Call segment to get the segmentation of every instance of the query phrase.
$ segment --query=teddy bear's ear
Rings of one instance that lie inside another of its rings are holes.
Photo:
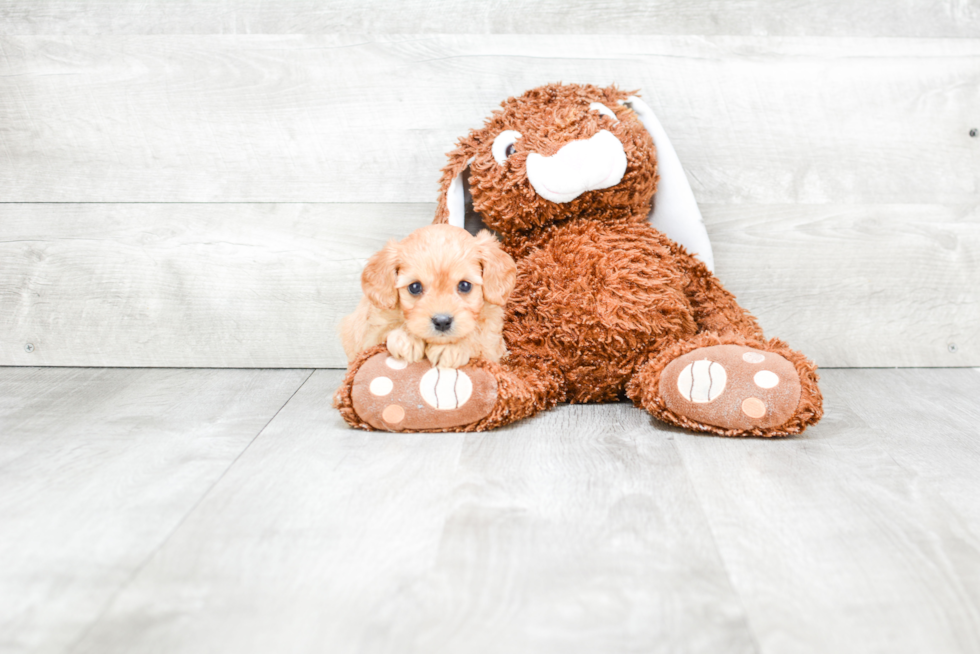
[[[449,224],[465,229],[465,202],[464,173],[474,159],[473,145],[465,141],[461,141],[457,148],[449,154],[450,163],[443,169],[442,174],[438,204],[433,224]]]
[[[635,112],[653,139],[657,152],[659,179],[652,212],[649,219],[652,226],[683,246],[690,253],[702,261],[711,272],[714,268],[712,248],[696,201],[679,159],[666,133],[650,107],[638,96],[631,96],[621,102]]]

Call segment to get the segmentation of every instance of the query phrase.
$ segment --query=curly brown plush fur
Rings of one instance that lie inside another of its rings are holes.
[[[475,210],[481,214],[486,225],[512,241],[512,247],[519,247],[521,237],[536,239],[538,230],[575,218],[603,222],[645,222],[656,187],[657,173],[655,147],[637,115],[617,103],[635,94],[612,87],[602,88],[589,85],[567,85],[553,84],[534,89],[503,102],[500,110],[495,110],[483,127],[460,139],[457,148],[448,155],[450,162],[443,170],[440,199],[435,222],[446,222],[446,190],[452,180],[464,170],[471,158],[469,182]],[[569,142],[590,137],[602,129],[609,130],[621,141],[628,158],[627,170],[620,184],[604,190],[587,192],[569,203],[553,203],[539,196],[528,181],[526,163],[529,152],[550,156]],[[503,166],[497,164],[489,150],[494,138],[504,130],[517,130],[523,136],[515,145],[516,151]],[[588,108],[591,102],[600,102],[616,113],[618,124]]]
[[[497,231],[503,246],[518,264],[518,282],[507,306],[504,336],[511,355],[499,364],[485,364],[498,381],[497,400],[490,415],[459,430],[490,429],[534,414],[559,402],[608,402],[627,396],[662,421],[688,428],[728,436],[771,436],[796,434],[822,417],[821,400],[814,364],[776,339],[766,341],[758,324],[703,264],[646,222],[658,181],[655,144],[636,114],[618,102],[634,94],[611,87],[551,84],[507,100],[481,127],[461,139],[441,177],[442,189],[435,222],[447,222],[447,189],[468,165],[473,205],[488,226]],[[660,376],[671,361],[698,348],[720,344],[732,344],[779,355],[794,365],[800,377],[800,400],[790,420],[773,428],[734,429],[698,422],[668,407],[660,394]],[[621,182],[608,188],[587,191],[567,203],[552,202],[540,196],[528,179],[527,162],[531,152],[550,157],[570,142],[589,139],[601,130],[610,131],[621,143],[628,162]],[[499,163],[490,151],[494,140],[505,129],[521,133],[506,161]],[[615,113],[616,121],[588,107],[598,101]],[[350,424],[363,426],[347,403],[339,402]]]

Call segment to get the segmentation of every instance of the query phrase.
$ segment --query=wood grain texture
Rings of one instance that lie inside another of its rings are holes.
[[[182,498],[200,497],[201,472],[224,467],[242,443],[231,425],[277,411],[267,381],[282,381],[280,397],[302,381],[302,372],[70,370],[1,368],[0,527],[19,536],[0,540],[4,608],[3,651],[92,652],[556,652],[974,652],[980,645],[980,483],[975,472],[980,456],[980,370],[831,370],[823,372],[827,417],[799,439],[724,439],[664,427],[628,404],[568,406],[495,432],[484,434],[383,434],[348,430],[325,400],[342,377],[339,371],[316,371],[211,488],[158,546],[144,548]],[[141,561],[123,578],[120,561]]]
[[[178,36],[0,37],[0,202],[240,201],[432,202],[445,152],[505,98],[548,81],[579,81],[641,89],[670,135],[701,203],[916,203],[949,204],[976,203],[979,176],[978,140],[968,137],[980,92],[980,39],[780,38],[749,37],[436,35],[362,36]]]
[[[734,585],[741,597],[762,652],[975,652],[980,646],[980,517],[976,502],[980,489],[977,475],[980,378],[972,369],[955,370],[831,370],[821,373],[827,411],[824,420],[801,438],[773,441],[677,437],[677,446],[692,479]]]
[[[756,314],[768,336],[777,336],[806,353],[823,367],[976,366],[980,359],[980,205],[943,207],[922,205],[836,206],[797,205],[793,206],[710,206],[704,212],[716,256],[718,276],[744,307]]]
[[[113,597],[169,537],[189,512],[307,378],[311,371],[214,371],[1,368],[0,375],[0,650],[6,653],[65,652],[101,614]]]
[[[346,364],[335,329],[341,317],[353,310],[360,297],[359,275],[367,258],[390,238],[401,237],[431,220],[433,204],[10,204],[0,226],[0,365],[30,365],[260,367],[342,367]],[[923,205],[850,206],[846,205],[703,205],[703,210],[715,250],[718,276],[747,309],[759,316],[767,334],[783,338],[824,366],[964,366],[980,364],[980,301],[975,288],[980,275],[980,209]]]
[[[64,205],[8,205],[0,231],[0,361],[20,365],[251,367],[344,367],[346,363],[336,329],[341,317],[352,311],[361,297],[360,273],[368,257],[392,237],[400,237],[432,221],[433,205],[205,205]]]
[[[525,425],[488,434],[387,434],[350,431],[324,400],[340,381],[340,372],[317,371],[195,511],[78,645],[76,652],[203,652],[207,651],[450,652],[756,651],[755,642],[727,578],[669,433],[648,427],[645,414],[616,407],[564,407]]]
[[[477,4],[456,0],[383,0],[329,0],[316,2],[253,0],[153,0],[136,3],[113,0],[3,0],[0,4],[0,34],[122,34],[373,33],[670,34],[753,35],[973,37],[980,35],[980,8],[972,1],[872,0],[862,2],[798,0],[758,1],[716,0],[696,3],[683,0],[547,0],[531,3],[508,0]]]

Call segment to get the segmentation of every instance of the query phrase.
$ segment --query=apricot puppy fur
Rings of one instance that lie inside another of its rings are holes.
[[[462,228],[441,224],[418,229],[400,242],[391,241],[368,261],[361,278],[364,295],[356,311],[341,321],[340,332],[347,359],[352,362],[364,349],[385,343],[392,356],[414,364],[425,356],[434,367],[457,368],[477,357],[496,362],[507,352],[502,335],[504,306],[515,285],[516,267],[513,259],[500,248],[495,237],[488,230],[472,236]]]

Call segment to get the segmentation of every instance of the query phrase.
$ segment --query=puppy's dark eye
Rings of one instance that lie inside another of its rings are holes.
[[[416,281],[408,285],[408,289],[409,293],[416,296],[421,294],[423,290],[422,284]]]
[[[464,280],[459,282],[458,287],[459,292],[464,294],[470,292],[472,288],[472,284],[469,282]]]

